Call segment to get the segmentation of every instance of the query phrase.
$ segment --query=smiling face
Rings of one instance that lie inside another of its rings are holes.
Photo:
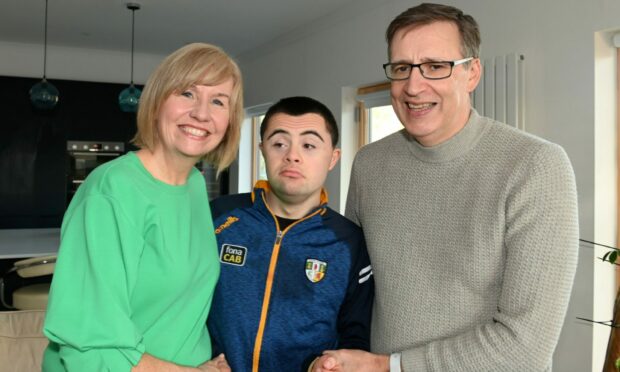
[[[164,100],[157,117],[157,136],[158,140],[153,153],[163,152],[166,157],[189,159],[196,162],[206,154],[215,149],[223,139],[229,124],[230,110],[230,98],[234,83],[229,79],[223,83],[211,86],[207,85],[193,85],[182,91],[174,92]]]
[[[336,164],[340,155],[340,150],[333,147],[331,137],[323,117],[315,113],[311,113],[295,116],[282,113],[277,113],[270,118],[260,146],[265,162],[268,178],[272,193],[276,196],[277,200],[270,201],[270,205],[277,204],[298,205],[306,203],[310,207],[318,206],[320,202],[320,193],[328,173]]]
[[[464,127],[469,117],[470,109],[470,94],[477,86],[480,76],[480,61],[474,58],[471,62],[453,67],[452,76],[441,80],[429,80],[422,77],[418,68],[414,68],[409,79],[400,81],[391,81],[391,101],[396,114],[408,132],[423,146],[434,146],[448,140]],[[396,32],[392,40],[390,62],[401,62],[413,64],[436,61],[454,61],[468,56],[462,56],[460,35],[457,27],[453,22],[440,21],[411,28],[403,28]]]

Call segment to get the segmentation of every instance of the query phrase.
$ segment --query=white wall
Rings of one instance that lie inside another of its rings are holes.
[[[526,87],[526,130],[564,146],[575,168],[579,197],[581,238],[596,239],[594,226],[607,224],[611,230],[615,221],[607,219],[595,220],[595,75],[595,32],[620,28],[620,3],[613,0],[565,1],[537,0],[506,1],[484,0],[462,0],[449,2],[476,17],[482,29],[482,57],[518,52],[525,55]],[[389,0],[377,1],[359,0],[354,7],[335,13],[309,28],[301,29],[263,47],[239,57],[245,78],[247,105],[254,105],[292,95],[309,95],[326,103],[341,119],[342,132],[346,136],[356,135],[350,113],[341,110],[349,105],[343,96],[350,88],[384,80],[380,65],[386,61],[385,28],[394,16],[416,3],[411,1]],[[578,371],[599,370],[605,350],[593,349],[593,325],[574,319],[578,317],[593,318],[599,305],[594,303],[594,278],[596,265],[593,248],[582,245],[574,289],[566,321],[554,360],[554,369],[560,371]],[[343,157],[341,164],[327,180],[332,205],[339,208],[344,202],[355,141],[348,138],[341,142]],[[606,344],[605,335],[598,334],[598,345]]]

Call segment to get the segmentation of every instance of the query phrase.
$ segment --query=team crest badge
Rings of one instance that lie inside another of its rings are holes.
[[[325,276],[327,267],[327,263],[316,259],[310,259],[310,258],[306,260],[305,268],[306,276],[311,282],[316,283],[322,280]]]

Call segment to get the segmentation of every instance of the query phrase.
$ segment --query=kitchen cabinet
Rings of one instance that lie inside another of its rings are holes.
[[[0,76],[0,101],[2,133],[0,137],[0,229],[45,228],[59,228],[66,208],[66,177],[68,163],[66,144],[68,140],[95,141],[113,141],[124,142],[131,149],[128,143],[136,132],[135,114],[122,112],[118,105],[118,94],[125,88],[126,84],[87,82],[51,79],[60,92],[59,104],[51,111],[41,111],[34,109],[29,100],[29,89],[41,79]]]

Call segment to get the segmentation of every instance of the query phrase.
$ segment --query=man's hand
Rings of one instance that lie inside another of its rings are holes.
[[[342,349],[340,350],[330,350],[324,351],[323,355],[315,361],[310,372],[389,372],[389,356],[374,354],[359,350]]]
[[[312,364],[308,372],[338,372],[343,370],[338,361],[335,357],[330,355],[325,354],[320,357],[316,358],[316,359]]]
[[[226,360],[224,354],[221,354],[216,357],[198,366],[198,370],[206,372],[231,372],[231,369]]]

